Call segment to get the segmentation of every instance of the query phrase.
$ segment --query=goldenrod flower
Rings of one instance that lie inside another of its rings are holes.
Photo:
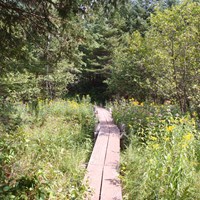
[[[158,149],[160,145],[157,143],[152,145],[153,149]]]
[[[135,106],[139,105],[139,102],[138,101],[134,101],[131,103]]]
[[[192,133],[188,133],[188,134],[183,136],[183,139],[186,141],[191,141],[189,140],[193,139],[193,134]]]
[[[166,130],[169,132],[171,132],[174,128],[174,126],[169,126],[165,128],[167,129]]]

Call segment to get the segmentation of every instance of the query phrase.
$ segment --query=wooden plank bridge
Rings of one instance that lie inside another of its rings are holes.
[[[88,197],[88,199],[95,200],[122,200],[122,193],[118,169],[119,171],[120,147],[120,132],[118,128],[114,123],[110,112],[105,109],[99,107],[95,107],[96,111],[97,117],[99,121],[99,131],[94,147],[92,154],[87,167],[87,172],[85,177],[85,181],[87,179],[89,186],[91,190],[91,197]]]

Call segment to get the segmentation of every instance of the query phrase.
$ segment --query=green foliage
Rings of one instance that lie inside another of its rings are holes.
[[[168,9],[163,12],[157,10],[156,14],[151,16],[151,28],[146,35],[146,41],[149,53],[146,58],[147,62],[147,70],[150,70],[152,74],[150,81],[152,89],[159,95],[167,99],[175,98],[178,102],[182,111],[185,112],[193,106],[195,107],[199,104],[196,96],[199,92],[196,86],[199,85],[199,64],[198,60],[199,54],[199,29],[200,7],[198,3],[192,3],[186,2],[170,9]]]
[[[117,43],[118,38],[121,33],[120,30],[120,22],[115,21],[111,18],[105,18],[103,8],[101,8],[98,13],[93,13],[91,16],[87,16],[85,20],[85,25],[84,27],[86,36],[86,40],[79,46],[79,50],[83,53],[82,59],[84,63],[83,63],[79,77],[78,84],[76,84],[74,88],[75,92],[82,94],[89,94],[92,98],[92,100],[99,101],[104,101],[107,97],[106,89],[107,91],[107,85],[105,81],[110,75],[110,66],[111,68],[113,50]]]
[[[1,72],[0,76],[1,84],[0,95],[4,97],[13,96],[20,99],[26,99],[23,101],[32,101],[32,95],[35,102],[35,96],[52,99],[65,96],[68,91],[68,87],[73,84],[76,79],[76,75],[80,72],[79,70],[82,64],[82,54],[77,47],[85,40],[85,32],[83,31],[84,15],[86,15],[88,9],[92,12],[92,4],[84,1],[61,1],[42,1],[26,2],[22,1],[14,2],[0,2],[0,14],[1,54],[0,58],[1,62]],[[104,2],[98,2],[97,6],[106,3]],[[8,82],[4,80],[9,78],[9,84]],[[115,3],[113,2],[109,2],[108,5]],[[35,86],[30,88],[31,84]],[[23,81],[19,81],[22,77]],[[22,86],[21,90],[18,89]]]
[[[188,115],[181,115],[179,109],[172,105],[149,105],[146,103],[141,103],[131,98],[129,102],[123,101],[119,103],[116,102],[113,106],[113,114],[115,121],[125,123],[127,138],[126,148],[122,154],[121,176],[124,189],[124,199],[198,199],[199,195],[199,165],[199,131],[197,128],[196,120]]]
[[[150,99],[154,101],[163,103],[167,98],[177,102],[183,112],[190,110],[191,114],[194,109],[199,113],[198,99],[199,72],[198,70],[199,66],[198,58],[199,46],[199,3],[185,2],[183,3],[163,10],[162,6],[152,10],[153,14],[149,17],[149,27],[145,34],[139,30],[139,28],[130,35],[124,35],[119,46],[114,50],[113,57],[112,73],[107,81],[110,91],[117,96],[130,97],[134,97],[142,101]]]
[[[3,199],[62,199],[84,199],[86,188],[82,182],[85,169],[85,163],[88,159],[92,148],[92,136],[94,125],[94,121],[93,110],[88,98],[85,98],[79,102],[72,100],[65,101],[61,100],[47,102],[40,100],[38,103],[38,111],[37,115],[33,115],[32,109],[29,105],[17,104],[18,112],[23,120],[21,126],[11,134],[4,133],[0,134],[1,139],[0,146],[1,151],[0,162],[1,173],[0,176],[0,198]]]
[[[113,62],[112,73],[109,79],[107,80],[109,89],[112,93],[118,96],[129,97],[135,96],[134,97],[143,101],[148,98],[150,93],[147,81],[151,74],[150,72],[146,70],[145,60],[145,56],[147,53],[146,43],[145,45],[144,39],[138,31],[135,31],[131,36],[127,35],[123,36],[120,46],[115,50],[113,58]]]
[[[177,116],[181,116],[181,115],[180,111],[176,105],[157,105],[151,104],[151,106],[150,107],[148,103],[140,103],[136,100],[132,98],[127,101],[128,100],[115,101],[112,106],[114,111],[113,116],[117,124],[120,126],[123,124],[126,126],[126,134],[127,134],[126,138],[127,142],[131,140],[130,139],[131,135],[136,135],[138,136],[140,141],[144,143],[148,140],[148,138],[151,133],[149,130],[152,129],[159,131],[159,128],[163,125],[159,122],[164,122],[165,124],[167,120],[169,125],[172,118]]]
[[[19,115],[14,107],[10,102],[5,100],[1,98],[0,99],[0,135],[3,134],[4,130],[6,132],[11,132],[17,129],[21,122],[21,119]]]

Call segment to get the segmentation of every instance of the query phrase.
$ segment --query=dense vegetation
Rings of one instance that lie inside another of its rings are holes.
[[[74,199],[83,199],[86,191],[86,186],[82,184],[85,169],[85,165],[89,158],[92,147],[92,134],[94,127],[94,120],[93,109],[88,99],[84,99],[80,102],[74,101],[64,101],[64,100],[45,102],[40,100],[36,113],[27,105],[19,104],[15,105],[17,115],[23,119],[18,128],[14,132],[1,135],[0,147],[1,151],[0,160],[0,199]]]
[[[125,148],[122,154],[121,169],[121,177],[124,190],[124,199],[199,199],[200,173],[200,149],[199,120],[195,117],[191,118],[189,114],[183,115],[180,110],[176,105],[159,105],[153,104],[141,103],[131,98],[129,101],[124,100],[113,103],[113,115],[116,122],[121,126],[124,124],[126,128],[126,132],[123,139],[122,148]],[[196,116],[195,111],[192,115]]]
[[[100,0],[96,1],[82,0],[0,0],[0,157],[0,199],[84,199],[86,188],[81,183],[84,172],[84,165],[87,160],[91,150],[92,142],[91,138],[94,126],[94,117],[89,99],[84,97],[89,94],[92,102],[103,103],[107,101],[112,101],[113,113],[116,123],[125,128],[126,133],[122,141],[122,162],[121,173],[125,199],[198,199],[200,195],[198,191],[200,184],[199,166],[200,154],[199,150],[200,90],[200,7],[198,0]]]
[[[101,102],[117,96],[126,97],[133,97],[141,101],[149,100],[162,103],[167,99],[178,103],[183,113],[194,108],[199,113],[199,49],[199,3],[190,1],[179,2],[166,0],[162,1],[113,1],[109,4],[102,1],[90,3],[65,0],[67,1],[37,1],[34,5],[25,1],[18,3],[14,1],[0,1],[1,11],[1,72],[0,76],[1,84],[0,94],[2,102],[12,99],[13,101],[34,102],[39,98],[44,99],[51,99],[78,94],[85,95],[90,94],[92,100]],[[66,10],[65,14],[62,8]]]

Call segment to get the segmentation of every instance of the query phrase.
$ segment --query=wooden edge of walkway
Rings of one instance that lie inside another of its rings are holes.
[[[100,126],[99,134],[98,135],[87,167],[87,171],[84,180],[86,182],[88,182],[90,189],[90,195],[85,199],[98,200],[122,200],[122,190],[120,181],[119,176],[119,172],[120,150],[120,131],[114,123],[110,113],[105,109],[98,107],[96,107],[97,112],[97,116],[99,120]]]

